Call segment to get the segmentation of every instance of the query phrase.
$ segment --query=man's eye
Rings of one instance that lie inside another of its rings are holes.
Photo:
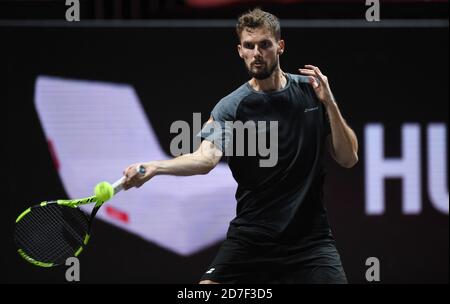
[[[271,45],[272,44],[268,41],[263,41],[260,46],[261,48],[265,49],[270,47]]]
[[[244,48],[249,49],[253,49],[253,45],[251,44],[246,43],[245,45],[244,43]]]

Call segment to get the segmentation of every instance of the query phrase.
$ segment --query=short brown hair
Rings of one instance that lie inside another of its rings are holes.
[[[259,8],[254,9],[249,11],[245,13],[239,17],[238,22],[236,26],[236,32],[240,41],[242,32],[245,28],[249,28],[253,29],[261,27],[265,27],[271,31],[277,41],[281,39],[281,33],[280,24],[277,17],[270,13],[264,11]]]

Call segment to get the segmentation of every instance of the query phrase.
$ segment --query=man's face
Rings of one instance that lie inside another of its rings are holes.
[[[274,70],[278,67],[279,59],[279,55],[283,52],[284,46],[284,42],[282,39],[277,42],[272,32],[264,27],[251,29],[249,28],[244,29],[241,35],[241,42],[238,46],[238,51],[241,58],[243,58],[247,69],[250,76],[260,80],[265,79],[271,76]]]

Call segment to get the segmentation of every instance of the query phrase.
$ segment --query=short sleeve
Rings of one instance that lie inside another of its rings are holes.
[[[227,99],[222,99],[214,108],[211,113],[212,121],[208,121],[197,135],[199,137],[207,140],[212,142],[223,152],[225,152],[232,137],[229,126],[234,123],[235,117],[235,110],[234,103],[226,100]]]

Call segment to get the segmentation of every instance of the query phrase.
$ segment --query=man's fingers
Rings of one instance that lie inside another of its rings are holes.
[[[318,67],[311,65],[305,65],[305,67],[313,71],[314,71],[314,72],[318,77],[320,81],[324,81],[326,80],[324,75],[322,73]]]
[[[325,81],[324,76],[317,67],[309,65],[306,65],[304,66],[308,68],[300,69],[299,70],[302,74],[312,76],[316,76],[319,82]]]
[[[305,65],[306,68],[316,71],[318,74],[323,76],[319,68],[315,66],[311,65]]]
[[[302,74],[310,76],[308,78],[311,85],[315,88],[316,88],[320,85],[320,81],[319,77],[316,73],[315,71],[308,69],[299,69],[299,70]]]
[[[133,178],[136,174],[137,172],[136,168],[138,167],[135,165],[130,165],[132,166],[128,166],[126,170],[125,175],[126,176],[129,178]]]
[[[307,75],[312,75],[310,76],[316,75],[314,71],[309,69],[303,69],[301,68],[299,69],[300,73]]]
[[[320,84],[316,77],[312,76],[309,76],[308,78],[310,83],[313,87],[314,88],[320,87],[319,86]]]
[[[128,190],[129,188],[129,187],[128,183],[125,179],[122,184],[122,185],[124,189],[124,190]]]
[[[123,175],[126,177],[130,176],[129,175],[130,168],[133,166],[128,166],[128,168],[127,166],[123,172]]]
[[[127,190],[135,186],[133,185],[134,183],[130,180],[126,180],[123,182],[123,186],[125,190]]]
[[[133,164],[129,166],[123,171],[123,175],[125,178],[123,182],[123,186],[125,190],[127,190],[134,187],[138,188],[142,186],[144,183],[142,180],[144,176],[139,173],[138,169],[140,164]]]

